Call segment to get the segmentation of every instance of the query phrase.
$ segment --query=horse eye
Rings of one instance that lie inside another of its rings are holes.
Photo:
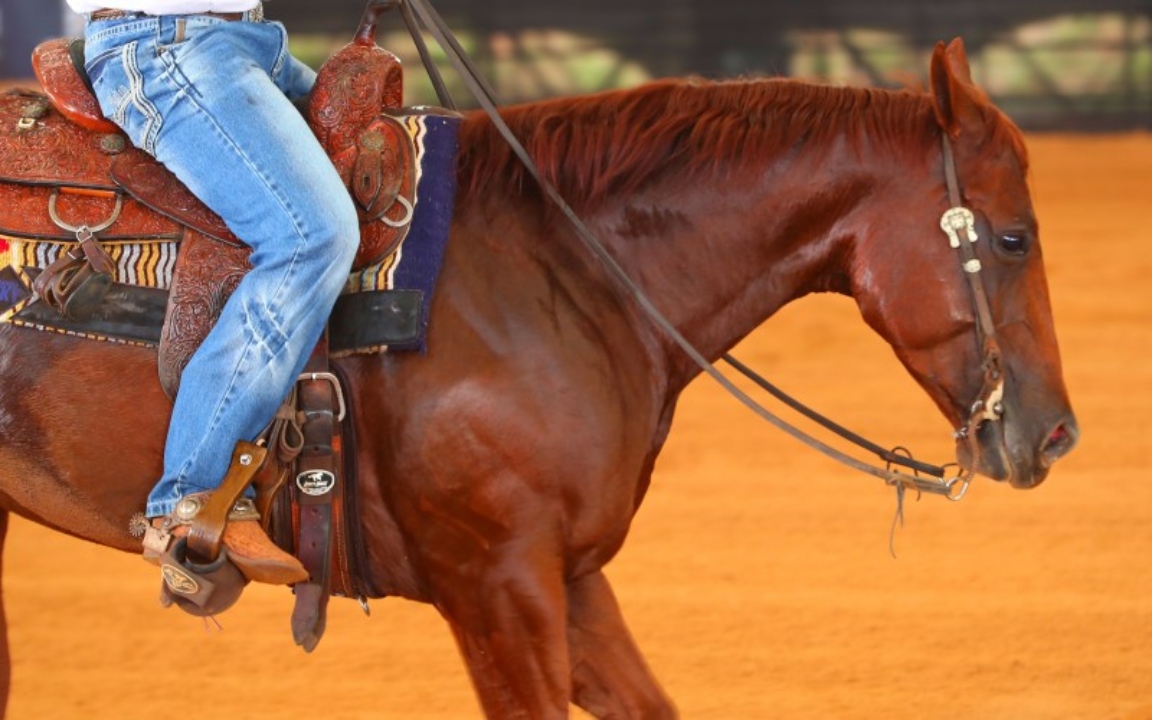
[[[1028,249],[1028,239],[1026,235],[1022,233],[1008,233],[997,237],[998,246],[1005,252],[1014,255],[1022,255],[1026,253]]]

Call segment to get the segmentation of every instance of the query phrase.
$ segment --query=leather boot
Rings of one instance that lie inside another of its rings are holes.
[[[236,501],[228,515],[221,542],[231,561],[248,580],[261,583],[290,585],[308,580],[310,575],[297,558],[287,553],[272,542],[260,525],[258,513],[250,499],[242,498]],[[171,515],[152,518],[145,529],[143,558],[152,564],[159,565],[161,555],[175,540],[188,535],[192,521],[206,502],[210,493],[198,493],[182,498]]]

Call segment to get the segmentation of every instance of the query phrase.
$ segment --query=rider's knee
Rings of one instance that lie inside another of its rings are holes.
[[[337,201],[328,203],[320,217],[317,218],[316,226],[308,239],[307,244],[314,254],[317,260],[322,262],[333,272],[347,273],[350,269],[360,242],[360,231],[358,215],[350,198],[346,193]]]

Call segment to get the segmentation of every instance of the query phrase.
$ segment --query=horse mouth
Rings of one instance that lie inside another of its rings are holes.
[[[1079,427],[1072,418],[1065,422],[1061,422],[1048,436],[1040,452],[1040,463],[1044,468],[1049,468],[1058,460],[1072,451],[1079,441]]]
[[[1043,440],[1036,444],[1012,440],[1002,421],[985,421],[979,424],[972,436],[959,441],[957,449],[958,462],[964,468],[994,480],[1004,482],[1018,489],[1028,489],[1040,485],[1047,477],[1054,463],[1072,451],[1079,439],[1079,429],[1074,419],[1070,416],[1057,424],[1043,436]]]

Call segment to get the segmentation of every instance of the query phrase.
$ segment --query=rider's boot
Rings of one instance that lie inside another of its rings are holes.
[[[179,551],[195,564],[212,564],[224,554],[247,580],[271,584],[292,584],[309,580],[309,574],[300,561],[274,544],[260,525],[258,513],[252,499],[239,496],[251,485],[267,455],[266,448],[242,441],[236,445],[231,463],[219,487],[213,491],[196,493],[183,497],[169,515],[153,518],[142,527],[145,559],[162,567],[179,542],[185,545]]]
[[[271,584],[293,584],[306,581],[310,576],[299,560],[274,544],[262,528],[253,501],[242,497],[234,503],[223,532],[221,543],[231,561],[249,581]],[[144,541],[144,559],[152,564],[159,566],[164,552],[176,541],[188,535],[193,521],[210,497],[210,493],[199,493],[182,498],[172,514],[151,519]]]

